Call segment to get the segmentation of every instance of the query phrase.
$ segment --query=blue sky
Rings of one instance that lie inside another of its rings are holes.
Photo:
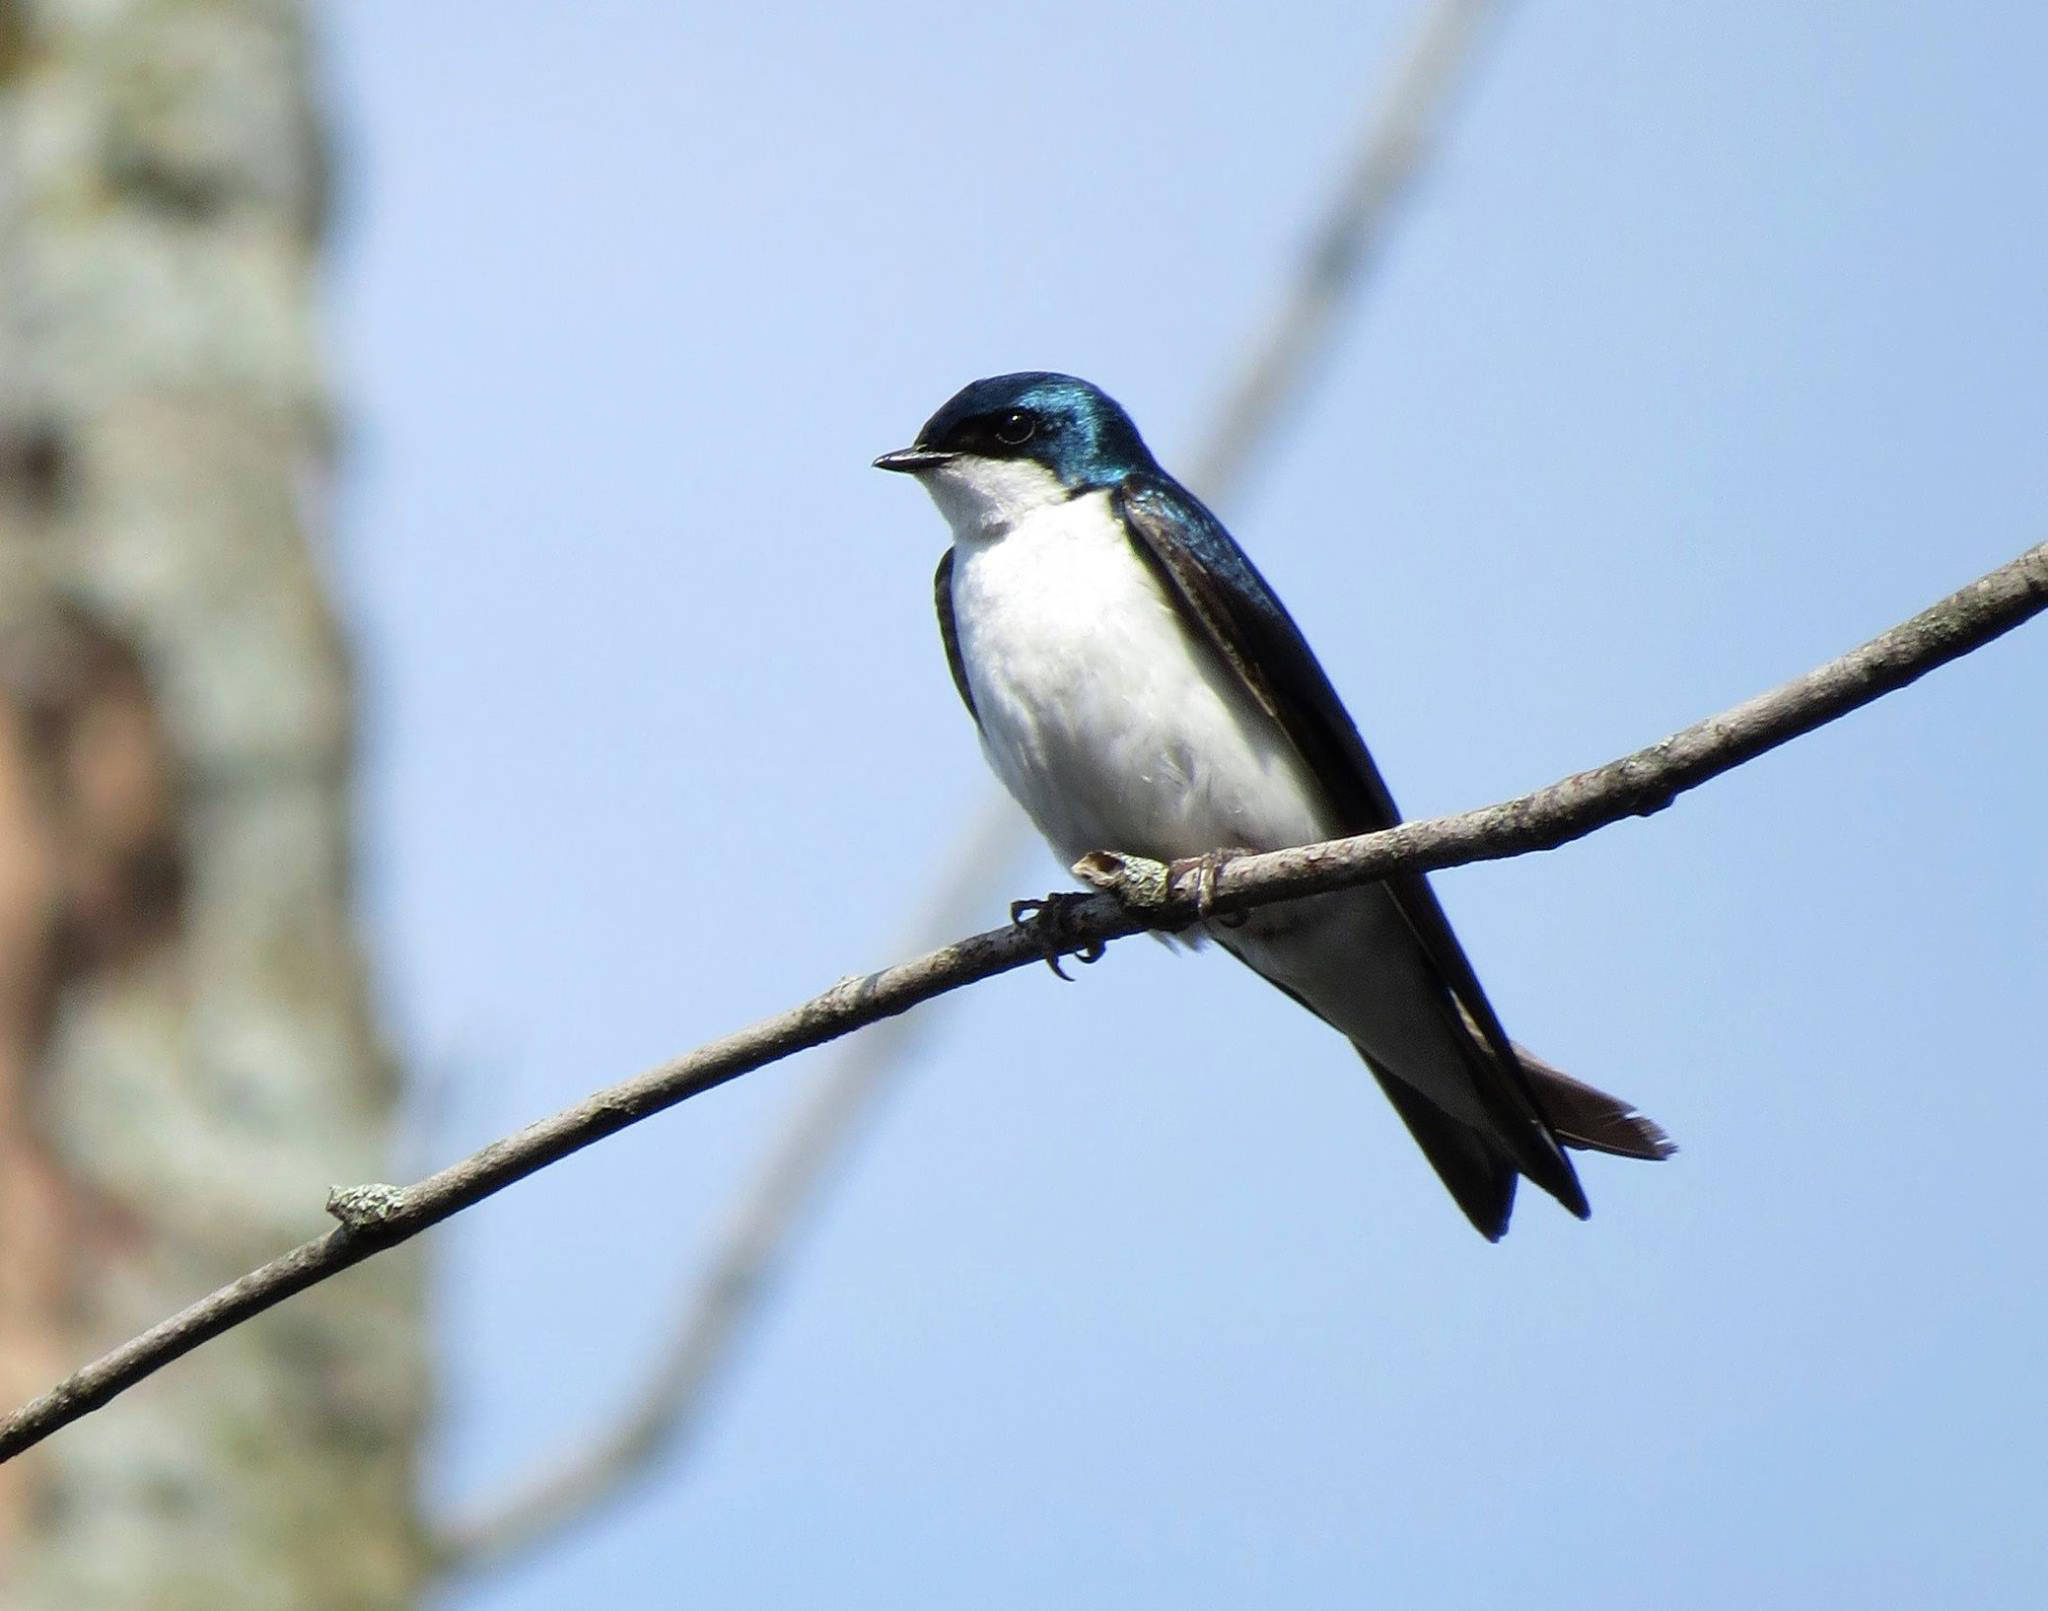
[[[1529,1193],[1502,1246],[1472,1235],[1340,1039],[1226,961],[1129,942],[1068,987],[1033,969],[956,1000],[832,1189],[770,1316],[686,1458],[545,1557],[446,1594],[460,1611],[564,1605],[1099,1606],[1705,1607],[1816,1602],[2033,1606],[2048,1568],[2039,1189],[2048,630],[2039,626],[1691,797],[1559,853],[1441,876],[1446,903],[1515,1036],[1656,1115],[1685,1149],[1663,1167],[1589,1159],[1590,1224]],[[320,13],[343,165],[329,325],[348,448],[335,573],[364,655],[365,871],[387,1013],[422,1092],[409,1160],[423,1169],[649,1063],[887,960],[938,859],[992,789],[944,668],[928,598],[944,527],[915,489],[866,467],[968,378],[1026,366],[1082,372],[1125,401],[1168,466],[1184,462],[1310,227],[1415,12],[1404,6],[721,8],[351,1]],[[1411,814],[1480,805],[1630,749],[1843,650],[2048,534],[2046,12],[2021,5],[1602,6],[1513,6],[1319,386],[1227,515],[1301,622]],[[732,1195],[820,1062],[809,1058],[688,1105],[473,1211],[435,1244],[443,1425],[430,1482],[441,1505],[476,1499],[606,1421],[660,1345]],[[1038,852],[992,890],[984,921],[1061,877]]]

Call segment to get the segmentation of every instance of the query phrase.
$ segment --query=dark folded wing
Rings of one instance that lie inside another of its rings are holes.
[[[1402,819],[1390,793],[1351,719],[1294,622],[1230,534],[1199,501],[1165,475],[1141,471],[1116,487],[1112,499],[1140,554],[1150,561],[1189,622],[1284,730],[1327,795],[1337,820],[1353,835],[1392,827]],[[1589,1211],[1574,1172],[1544,1118],[1499,1021],[1425,876],[1400,872],[1384,883],[1443,987],[1442,1011],[1464,1047],[1477,1091],[1520,1168],[1582,1218]],[[1478,1042],[1463,1031],[1466,1015],[1479,1032]]]
[[[970,715],[979,721],[960,650],[956,623],[954,618],[951,586],[955,551],[948,546],[938,565],[934,580],[934,595],[940,630],[948,665],[955,685]]]
[[[1450,1116],[1420,1092],[1367,1057],[1365,1061],[1422,1152],[1476,1230],[1497,1243],[1506,1232],[1513,1208],[1518,1171],[1502,1150],[1478,1130]]]

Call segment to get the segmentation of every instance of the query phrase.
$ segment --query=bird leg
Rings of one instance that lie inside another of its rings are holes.
[[[1077,892],[1055,892],[1041,899],[1016,900],[1009,905],[1012,925],[1025,929],[1039,943],[1045,962],[1062,980],[1073,981],[1061,966],[1062,953],[1073,940],[1072,917],[1074,910],[1094,897]],[[1093,964],[1105,954],[1105,941],[1089,940],[1072,954],[1081,964]]]

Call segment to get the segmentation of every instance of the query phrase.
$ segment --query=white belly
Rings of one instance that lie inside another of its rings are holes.
[[[1069,863],[1093,849],[1114,849],[1170,860],[1218,848],[1274,849],[1331,836],[1298,758],[1278,727],[1191,638],[1150,567],[1132,549],[1101,492],[1042,508],[996,537],[962,537],[956,544],[951,594],[960,647],[991,767]]]

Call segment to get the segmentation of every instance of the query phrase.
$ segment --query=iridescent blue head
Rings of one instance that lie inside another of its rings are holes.
[[[1133,472],[1158,468],[1129,417],[1116,402],[1088,381],[1058,373],[1024,372],[981,379],[962,389],[925,423],[911,448],[884,455],[875,461],[877,467],[923,475],[951,466],[966,470],[965,459],[1030,464],[1049,472],[1070,494],[1113,485]]]

